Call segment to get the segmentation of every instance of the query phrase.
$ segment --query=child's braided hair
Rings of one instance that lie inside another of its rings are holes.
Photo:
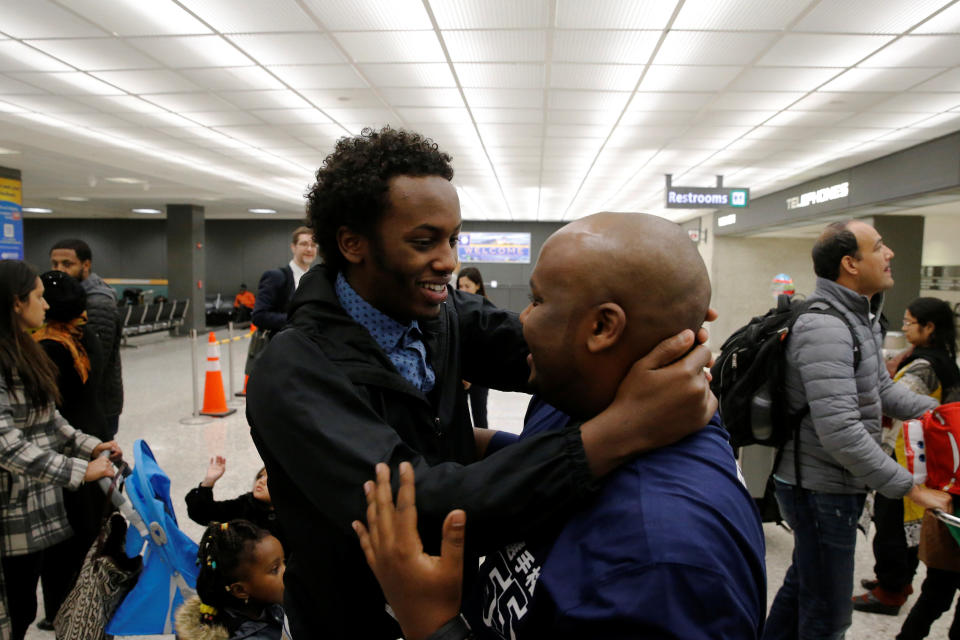
[[[201,621],[206,624],[215,624],[224,608],[240,606],[241,602],[231,592],[230,585],[243,578],[240,571],[242,565],[252,560],[254,549],[259,541],[270,535],[267,531],[246,520],[234,520],[224,523],[212,523],[206,530],[200,542],[197,560],[200,570],[197,580],[197,593],[202,603],[201,610]]]

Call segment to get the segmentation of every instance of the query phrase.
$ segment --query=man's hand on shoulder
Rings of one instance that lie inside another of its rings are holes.
[[[708,348],[700,344],[690,350],[694,343],[694,332],[687,330],[662,342],[646,356],[635,363],[621,384],[613,402],[608,408],[581,428],[583,443],[593,473],[599,478],[638,454],[671,444],[702,428],[717,410],[717,400],[710,391],[708,376],[704,369],[710,365],[712,356]]]

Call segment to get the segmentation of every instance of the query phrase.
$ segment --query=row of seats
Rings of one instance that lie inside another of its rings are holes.
[[[120,312],[123,316],[122,333],[123,337],[179,328],[184,322],[184,318],[189,306],[189,300],[175,300],[148,304],[140,304],[128,305],[121,307]]]

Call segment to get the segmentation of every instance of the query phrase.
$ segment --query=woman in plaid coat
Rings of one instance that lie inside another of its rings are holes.
[[[0,612],[0,638],[22,639],[37,612],[36,590],[44,551],[67,540],[72,534],[63,505],[62,488],[74,490],[82,484],[113,475],[113,465],[101,453],[107,450],[115,460],[122,454],[115,442],[103,442],[71,427],[55,409],[58,397],[55,366],[28,333],[43,326],[47,305],[43,298],[43,285],[35,270],[21,261],[1,260],[0,265],[0,558],[2,562],[6,610]]]

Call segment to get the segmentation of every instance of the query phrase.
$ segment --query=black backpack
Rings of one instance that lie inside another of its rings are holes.
[[[721,347],[721,353],[711,370],[712,378],[711,389],[718,399],[720,413],[734,448],[756,444],[780,448],[790,439],[809,408],[791,414],[788,410],[784,391],[785,359],[786,344],[793,326],[801,314],[812,313],[830,315],[841,319],[850,331],[854,346],[854,370],[859,365],[861,354],[860,343],[853,328],[842,313],[824,301],[810,301],[794,299],[786,295],[779,295],[777,306],[762,316],[758,316],[732,334]]]

